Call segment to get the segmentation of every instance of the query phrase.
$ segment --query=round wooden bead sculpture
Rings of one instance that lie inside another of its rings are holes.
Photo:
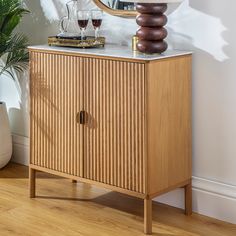
[[[137,3],[136,8],[139,14],[136,19],[137,24],[141,27],[137,30],[136,35],[138,36],[139,40],[137,44],[137,48],[140,52],[152,54],[150,53],[162,53],[167,50],[168,46],[164,40],[167,36],[167,31],[164,27],[167,22],[167,17],[163,14],[167,9],[167,3]]]

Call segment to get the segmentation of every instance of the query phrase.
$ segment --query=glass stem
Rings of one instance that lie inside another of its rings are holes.
[[[81,40],[84,40],[85,33],[85,29],[83,27],[81,30]]]
[[[99,29],[100,28],[96,27],[95,32],[95,39],[97,40],[99,36]]]

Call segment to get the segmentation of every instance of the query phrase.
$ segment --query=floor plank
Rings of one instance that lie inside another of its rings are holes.
[[[11,163],[5,168],[0,171],[0,235],[7,236],[95,236],[138,236],[143,235],[143,201],[138,199],[85,184],[81,183],[72,183],[70,180],[41,173],[37,173],[36,190],[36,194],[37,198],[31,200],[28,196],[28,168],[24,166]],[[236,225],[226,223],[196,214],[190,217],[185,216],[182,210],[174,208],[161,204],[153,203],[153,235],[162,236],[236,236]]]

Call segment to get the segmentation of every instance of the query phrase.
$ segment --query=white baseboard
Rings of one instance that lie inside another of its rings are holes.
[[[226,184],[215,181],[197,177],[193,177],[193,211],[197,213],[232,223],[236,224],[236,186]],[[21,136],[13,135],[13,156],[12,161],[24,165],[28,165],[29,161],[29,138]],[[184,193],[183,189],[178,189],[155,199],[156,201],[180,208],[184,208]]]
[[[231,223],[236,224],[236,186],[224,184],[219,182],[209,180],[197,177],[193,177],[193,211],[200,214],[214,218]],[[184,208],[184,189],[178,189],[171,192],[163,195],[155,199],[156,201],[180,208]]]

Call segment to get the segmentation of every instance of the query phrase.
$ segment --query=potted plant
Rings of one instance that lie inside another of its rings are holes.
[[[22,72],[27,69],[28,63],[27,38],[23,35],[14,31],[19,23],[23,15],[24,14],[29,12],[23,6],[21,0],[0,0],[0,79],[3,74],[5,74],[12,79],[15,80],[17,79],[17,74]],[[0,168],[4,167],[10,160],[12,153],[12,142],[9,123],[6,107],[6,104],[0,100]]]

